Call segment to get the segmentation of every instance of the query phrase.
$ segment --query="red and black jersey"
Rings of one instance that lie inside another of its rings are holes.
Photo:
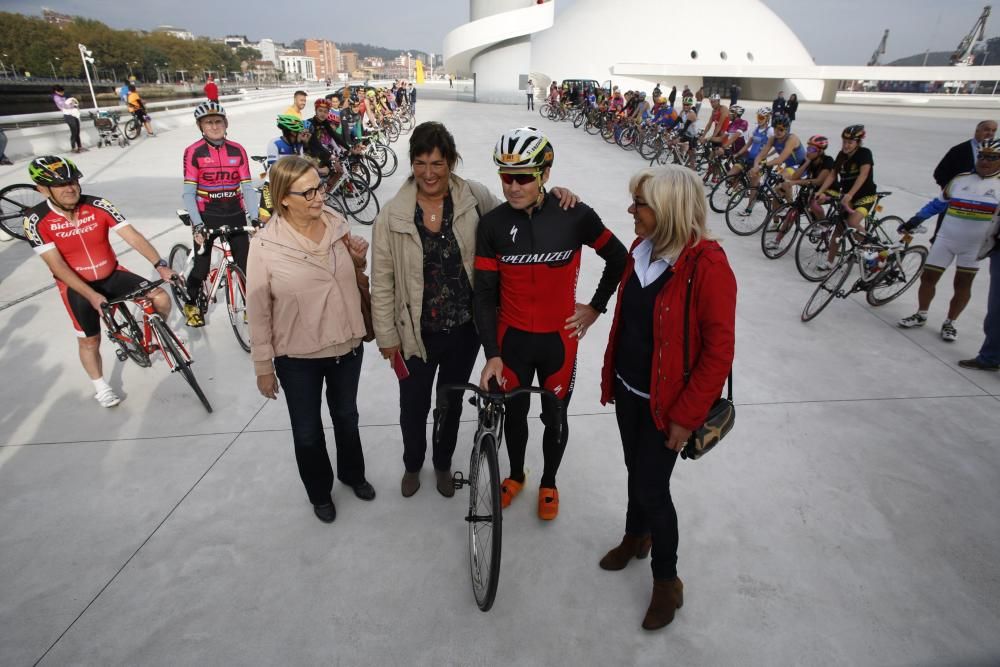
[[[501,355],[497,340],[498,322],[523,331],[539,333],[562,331],[575,309],[577,280],[580,266],[582,245],[590,245],[605,260],[606,265],[590,306],[603,313],[624,271],[628,251],[606,227],[593,209],[582,203],[564,211],[552,194],[546,194],[541,205],[529,214],[504,203],[483,216],[478,224],[474,282],[476,320],[487,358]]]
[[[113,273],[118,264],[117,257],[111,245],[108,232],[112,228],[118,230],[130,224],[118,210],[106,199],[82,194],[76,210],[76,220],[72,221],[50,205],[48,200],[30,209],[24,221],[26,236],[36,253],[40,255],[54,248],[58,250],[69,267],[75,271],[84,281],[91,282],[104,279]]]

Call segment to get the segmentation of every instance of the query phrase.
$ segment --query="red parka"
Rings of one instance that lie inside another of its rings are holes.
[[[735,341],[736,280],[723,249],[716,241],[703,240],[695,246],[684,248],[673,268],[673,275],[664,285],[656,299],[653,331],[654,355],[650,384],[650,402],[653,419],[659,430],[667,432],[671,422],[694,431],[703,424],[710,408],[721,393],[733,362]],[[613,403],[615,382],[614,360],[623,290],[634,271],[634,259],[630,252],[618,292],[616,307],[602,372],[602,404]],[[691,378],[685,387],[683,378],[683,326],[686,289],[695,267],[690,311],[689,352]],[[637,238],[632,245],[632,251],[642,240]]]

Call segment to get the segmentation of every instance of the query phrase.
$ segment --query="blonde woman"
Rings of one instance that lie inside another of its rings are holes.
[[[678,164],[642,170],[633,176],[628,187],[633,199],[628,211],[633,217],[636,234],[620,287],[602,374],[602,403],[614,402],[628,474],[628,502],[623,540],[599,561],[604,570],[621,570],[634,558],[645,558],[652,548],[653,594],[641,627],[652,631],[670,623],[683,601],[683,585],[677,574],[678,526],[668,483],[677,457],[694,430],[702,425],[713,402],[719,397],[734,359],[736,282],[724,252],[707,230],[704,192],[696,174]],[[690,281],[692,289],[688,335],[691,375],[687,383],[684,379],[684,316],[686,293]]]
[[[365,269],[368,244],[363,238],[350,236],[347,223],[341,215],[324,205],[320,175],[312,163],[295,155],[280,158],[270,170],[270,187],[276,211],[266,227],[252,240],[248,259],[248,308],[252,356],[260,394],[274,400],[282,387],[285,391],[299,473],[318,519],[329,524],[337,517],[332,498],[333,472],[326,446],[320,412],[324,385],[337,448],[337,477],[362,500],[373,500],[376,490],[365,480],[365,467],[358,426],[357,395],[363,353],[362,340],[366,332],[355,268]]]

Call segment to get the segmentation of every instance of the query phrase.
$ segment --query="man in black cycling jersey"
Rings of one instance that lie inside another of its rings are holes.
[[[487,388],[494,379],[506,390],[530,385],[537,372],[540,384],[554,393],[562,403],[561,438],[557,437],[553,399],[545,397],[542,402],[544,468],[539,485],[538,516],[547,521],[557,517],[559,501],[555,478],[569,436],[565,410],[572,394],[578,341],[605,308],[623,273],[627,252],[619,240],[607,229],[595,211],[582,203],[565,211],[545,188],[554,156],[552,145],[536,128],[527,127],[508,131],[497,142],[493,157],[499,171],[506,202],[483,216],[478,226],[474,284],[475,296],[475,318],[488,362],[481,375],[481,386]],[[502,484],[502,505],[506,508],[523,487],[529,399],[525,394],[508,402],[505,428],[511,471]],[[574,303],[583,244],[593,247],[607,263],[591,304]]]

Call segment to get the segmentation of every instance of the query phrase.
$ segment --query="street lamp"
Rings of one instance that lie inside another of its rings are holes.
[[[49,60],[49,63],[52,70],[53,75],[53,79],[59,78],[58,77],[56,72],[56,68],[55,68],[52,60]],[[57,61],[61,61],[61,57],[54,57],[53,59]]]
[[[86,46],[81,43],[78,46],[83,63],[87,80],[95,110],[99,109],[96,99],[88,66],[88,63],[94,64],[94,59],[90,50]]]

